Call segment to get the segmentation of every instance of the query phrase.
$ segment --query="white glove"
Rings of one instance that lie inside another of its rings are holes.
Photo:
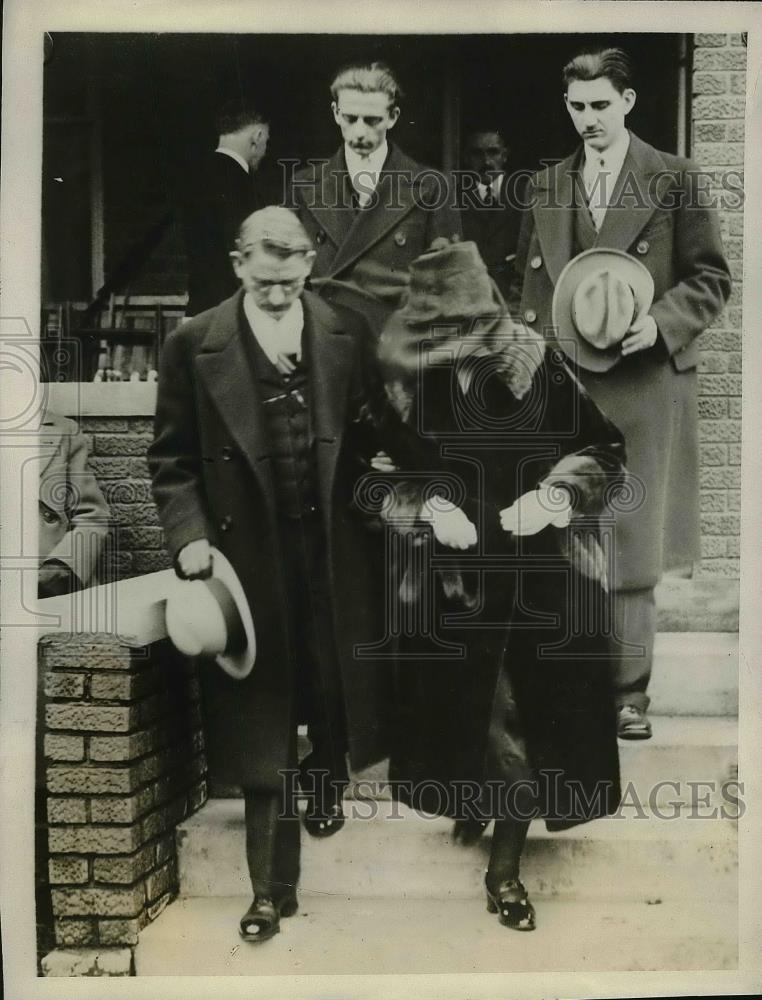
[[[522,495],[511,506],[500,511],[500,522],[503,530],[518,535],[534,535],[550,524],[560,528],[568,525],[572,515],[571,498],[568,491],[561,486],[541,486]]]
[[[461,509],[437,495],[432,497],[423,504],[420,515],[421,519],[431,523],[436,540],[441,544],[456,549],[463,550],[475,545],[477,541],[477,534],[475,526]]]

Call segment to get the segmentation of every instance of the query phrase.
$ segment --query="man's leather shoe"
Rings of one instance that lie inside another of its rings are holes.
[[[488,821],[474,819],[472,816],[465,820],[456,820],[453,829],[453,841],[463,846],[470,846],[478,842],[489,825]]]
[[[307,833],[316,838],[326,838],[338,832],[345,825],[345,816],[343,810],[343,793],[346,783],[331,779],[328,770],[313,767],[312,755],[308,755],[302,762],[299,769],[299,784],[307,799],[307,806],[304,816],[304,826]]]
[[[275,901],[271,897],[255,895],[251,905],[240,921],[239,930],[240,935],[245,941],[260,942],[270,939],[280,931],[279,922],[281,917],[286,918],[294,915],[298,909],[297,893],[293,891]]]
[[[249,908],[240,921],[239,930],[240,935],[244,940],[254,942],[262,942],[271,938],[280,931],[279,923],[280,914],[272,899],[268,896],[255,896]]]
[[[620,739],[635,740],[643,740],[651,738],[652,734],[651,724],[644,710],[630,704],[619,706],[617,722],[617,734]]]

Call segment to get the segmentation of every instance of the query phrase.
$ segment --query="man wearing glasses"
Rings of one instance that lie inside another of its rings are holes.
[[[296,769],[296,725],[307,723],[314,750],[299,779],[309,799],[304,825],[315,836],[329,836],[344,823],[340,797],[347,780],[345,750],[356,768],[384,757],[385,664],[356,663],[352,652],[358,642],[378,635],[380,627],[369,619],[382,605],[383,574],[373,570],[378,537],[349,509],[356,478],[368,468],[353,422],[365,397],[362,357],[371,335],[360,316],[342,316],[304,287],[315,257],[311,241],[293,212],[275,206],[253,213],[243,223],[231,258],[242,287],[235,296],[179,327],[167,338],[160,368],[154,442],[148,451],[153,488],[169,552],[181,578],[209,578],[213,544],[229,559],[243,587],[256,627],[256,663],[243,680],[231,678],[212,661],[202,661],[201,678],[209,771],[220,783],[244,789],[247,856],[254,898],[239,927],[245,940],[264,941],[278,931],[280,919],[296,912],[300,834],[287,773]]]

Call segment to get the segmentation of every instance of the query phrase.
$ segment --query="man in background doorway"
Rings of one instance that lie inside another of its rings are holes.
[[[240,285],[232,267],[230,256],[240,225],[251,213],[267,204],[269,199],[253,177],[266,153],[270,127],[262,113],[237,101],[224,105],[217,116],[218,143],[214,151],[206,155],[201,163],[193,170],[183,198],[181,214],[188,260],[188,297],[186,316],[194,316],[236,293]]]
[[[506,169],[509,158],[509,151],[503,133],[490,123],[467,134],[464,156],[466,171],[462,176],[459,206],[462,213],[463,238],[476,243],[491,276],[506,299],[510,290],[521,216],[516,200],[517,195],[509,181]]]

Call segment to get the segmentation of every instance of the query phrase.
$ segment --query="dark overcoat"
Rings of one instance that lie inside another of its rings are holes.
[[[464,394],[451,369],[430,369],[424,376],[412,410],[421,422],[421,468],[455,491],[459,503],[477,527],[478,545],[465,553],[436,547],[417,602],[416,627],[401,636],[397,696],[399,715],[390,765],[391,784],[400,799],[435,813],[466,817],[475,799],[484,817],[503,815],[505,810],[536,811],[553,828],[562,828],[615,810],[620,796],[615,714],[611,690],[607,606],[599,544],[600,517],[608,493],[621,481],[624,450],[621,433],[600,412],[555,351],[549,351],[534,376],[529,394],[519,401],[497,372],[484,373],[474,394]],[[521,537],[502,531],[498,513],[541,482],[565,483],[576,498],[571,525],[563,530],[550,526],[535,535]],[[469,601],[445,595],[445,570],[460,568]]]
[[[255,668],[245,681],[232,680],[212,661],[204,661],[202,680],[209,766],[222,784],[280,788],[279,769],[293,765],[296,712],[293,652],[289,630],[272,469],[257,386],[250,371],[242,337],[242,295],[238,294],[181,326],[168,337],[162,357],[154,439],[148,455],[156,501],[172,559],[190,541],[205,536],[227,556],[238,574],[253,614],[257,645]],[[346,432],[355,406],[362,400],[362,341],[371,335],[358,317],[341,316],[314,295],[303,294],[305,324],[303,336],[309,361],[311,412],[322,518],[326,534],[329,583],[333,600],[333,619],[346,712],[350,761],[358,768],[384,756],[390,675],[387,664],[354,660],[354,644],[376,640],[382,634],[374,616],[382,606],[383,573],[375,562],[380,541],[350,508],[358,461]]]
[[[257,175],[253,176],[228,154],[213,152],[202,158],[200,164],[192,165],[180,186],[179,211],[188,264],[188,294],[187,315],[194,316],[218,304],[235,293],[239,286],[229,255],[233,249],[240,225],[248,215],[267,204]]]
[[[459,202],[464,239],[475,242],[492,278],[505,298],[509,299],[514,272],[514,263],[521,220],[521,214],[518,204],[518,192],[504,175],[498,197],[492,205],[486,206],[481,202],[475,190],[462,191]]]
[[[385,316],[400,305],[409,283],[409,264],[428,249],[435,238],[461,236],[460,214],[456,206],[457,199],[450,177],[421,165],[390,143],[389,153],[380,174],[371,203],[360,211],[353,208],[351,185],[342,148],[327,161],[296,173],[292,190],[293,204],[317,251],[311,278],[312,288],[332,301],[342,303],[363,312],[379,330]]]
[[[644,264],[654,279],[655,293],[651,311],[660,335],[653,348],[627,356],[606,373],[577,372],[594,401],[622,428],[626,441],[632,494],[617,516],[617,557],[614,586],[619,590],[653,587],[664,569],[688,565],[700,557],[699,516],[699,478],[696,367],[699,355],[697,337],[716,318],[730,295],[731,281],[722,246],[717,215],[709,203],[698,165],[690,161],[658,150],[631,134],[629,149],[595,245],[629,252]],[[522,284],[520,309],[523,320],[553,341],[551,309],[554,286],[565,265],[574,256],[573,217],[581,185],[582,149],[572,156],[538,173],[529,184],[516,262],[517,274]]]

